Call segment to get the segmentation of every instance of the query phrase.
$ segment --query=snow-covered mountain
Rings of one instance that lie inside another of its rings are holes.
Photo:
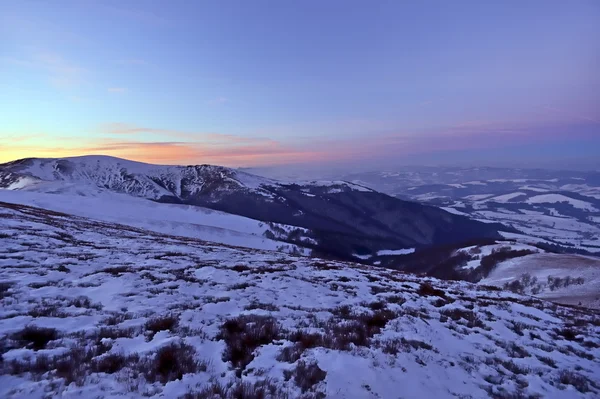
[[[600,320],[597,312],[564,306],[490,287],[418,277],[380,268],[221,245],[31,207],[0,202],[0,398],[41,398],[45,397],[94,398],[340,398],[545,398],[554,399],[597,398],[600,394]]]
[[[406,168],[392,172],[376,172],[338,175],[338,177],[352,181],[398,197],[438,206],[447,211],[486,222],[502,223],[524,233],[520,237],[509,231],[504,237],[523,239],[557,247],[564,251],[600,254],[600,172],[562,171],[532,169],[486,168],[431,168]]]
[[[436,208],[402,200],[377,192],[359,184],[339,181],[281,182],[222,167],[206,165],[194,166],[159,166],[100,156],[86,156],[60,159],[26,159],[0,165],[0,188],[41,193],[87,196],[99,196],[106,192],[124,194],[161,203],[199,206],[268,223],[271,233],[264,232],[269,239],[285,240],[292,244],[310,249],[321,254],[345,259],[372,254],[387,250],[400,250],[468,240],[477,237],[498,237],[498,226],[481,223]],[[127,218],[122,212],[113,213],[105,206],[106,218],[100,219],[114,221],[117,216]],[[153,212],[169,214],[172,209],[157,207]],[[206,224],[194,216],[195,224]]]
[[[50,181],[62,181],[109,189],[109,190],[134,196],[163,201],[182,201],[203,193],[217,200],[222,192],[246,191],[269,197],[273,196],[270,186],[280,186],[284,183],[224,167],[211,165],[177,166],[154,165],[106,156],[83,156],[60,159],[44,159],[36,158],[24,159],[0,165],[0,169],[4,172],[0,180],[0,187],[14,189]],[[341,192],[346,190],[373,191],[365,187],[341,181],[332,181],[322,182],[314,181],[303,183],[306,185],[326,187],[329,191]]]

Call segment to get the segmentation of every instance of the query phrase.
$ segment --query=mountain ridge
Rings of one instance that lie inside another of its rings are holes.
[[[477,237],[498,238],[498,226],[486,225],[435,207],[398,199],[358,184],[338,180],[334,181],[284,182],[253,175],[225,167],[211,165],[169,166],[154,165],[102,156],[85,156],[72,158],[29,158],[0,165],[0,188],[44,191],[46,183],[83,185],[149,199],[158,202],[199,206],[238,215],[265,222],[297,226],[311,231],[311,236],[318,244],[309,246],[328,255],[351,259],[353,254],[375,253],[380,250],[394,250],[404,248],[415,248],[465,240]]]

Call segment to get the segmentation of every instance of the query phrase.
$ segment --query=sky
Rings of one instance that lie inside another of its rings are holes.
[[[0,163],[26,157],[55,157],[101,154],[160,164],[217,164],[229,166],[348,165],[389,168],[409,164],[449,164],[600,167],[600,2],[596,0],[416,1],[227,1],[0,0]]]

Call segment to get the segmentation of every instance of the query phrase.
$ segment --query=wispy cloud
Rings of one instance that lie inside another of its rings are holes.
[[[61,87],[73,87],[81,84],[84,80],[85,69],[67,60],[58,54],[50,52],[46,52],[37,55],[36,58],[42,68],[49,72],[51,82],[55,85]]]
[[[141,59],[133,58],[129,58],[131,59],[125,59],[117,60],[116,63],[120,65],[133,65],[131,66],[139,65],[139,66],[148,64],[145,60]]]
[[[106,89],[109,91],[107,92],[116,93],[124,93],[128,92],[128,89],[123,87],[113,87]]]
[[[125,123],[108,123],[100,126],[96,129],[99,134],[118,135],[135,135],[150,134],[166,138],[173,138],[183,140],[188,143],[196,143],[208,146],[227,145],[231,146],[251,144],[264,145],[276,143],[276,141],[265,137],[247,136],[209,132],[192,132],[168,129],[139,126]]]
[[[117,6],[100,3],[96,4],[99,8],[112,16],[122,18],[152,26],[163,26],[169,24],[169,20],[163,17],[149,11],[148,7],[144,7],[143,3],[139,3],[138,7],[129,7]]]
[[[215,105],[220,105],[225,104],[229,102],[229,99],[225,97],[218,97],[208,101],[208,104]]]
[[[26,58],[17,58],[11,57],[2,59],[1,61],[20,66],[40,70],[46,74],[50,83],[59,88],[72,88],[80,85],[85,81],[86,69],[85,69],[54,52],[45,51],[36,53]]]
[[[558,113],[576,120],[587,121],[596,123],[600,123],[600,119],[593,118],[587,115],[583,115],[559,108],[555,107],[547,106],[540,107],[549,112],[554,113]]]

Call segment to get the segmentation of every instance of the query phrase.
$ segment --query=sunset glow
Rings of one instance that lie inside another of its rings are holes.
[[[600,159],[600,74],[596,73],[600,54],[600,7],[597,2],[531,1],[517,9],[512,4],[463,1],[433,6],[419,3],[389,2],[370,7],[361,2],[303,2],[291,7],[258,1],[220,7],[218,3],[113,1],[107,2],[54,1],[5,3],[0,20],[0,34],[3,44],[0,54],[0,163],[24,157],[59,157],[89,154],[104,154],[158,164],[213,164],[244,166],[347,162],[404,164],[408,163],[511,162],[505,154],[532,152],[531,165],[560,163],[563,158]]]

